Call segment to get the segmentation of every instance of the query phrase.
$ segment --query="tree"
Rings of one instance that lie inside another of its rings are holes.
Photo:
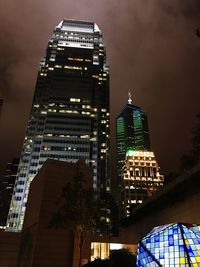
[[[115,250],[111,251],[111,253],[109,259],[111,263],[111,266],[116,267],[126,266],[127,267],[136,267],[136,255],[133,254],[129,249],[123,248],[124,249]]]
[[[115,266],[112,266],[110,260],[108,259],[100,260],[102,259],[95,259],[95,260],[84,265],[83,267],[113,267]]]
[[[199,26],[196,30],[196,34],[199,38],[200,36],[200,28]]]
[[[110,231],[117,233],[117,219],[116,215],[117,207],[115,202],[112,196],[108,193],[100,193],[99,195],[93,191],[85,179],[83,173],[77,171],[77,174],[66,185],[63,189],[61,196],[58,201],[58,210],[54,215],[52,219],[51,225],[54,227],[59,227],[73,230],[74,233],[77,239],[79,252],[79,266],[81,266],[82,250],[85,241],[87,237],[89,231],[98,232],[102,234],[110,235]]]
[[[54,215],[50,224],[54,227],[64,228],[73,230],[74,233],[77,239],[79,252],[79,266],[81,266],[82,250],[85,241],[89,230],[93,229],[95,225],[95,219],[94,217],[96,212],[95,207],[96,201],[92,190],[89,186],[84,177],[83,173],[77,171],[77,173],[66,185],[63,189],[60,199],[58,201],[58,210]]]
[[[136,255],[133,254],[129,249],[123,248],[124,249],[115,250],[111,251],[111,253],[108,259],[100,260],[102,259],[97,259],[83,266],[86,267],[123,267],[121,266],[130,267],[136,267]]]
[[[182,156],[181,159],[181,169],[182,171],[191,169],[193,167],[200,161],[200,113],[198,114],[197,115],[197,123],[195,127],[193,128],[192,133],[192,137],[191,141],[192,145],[192,149],[187,153]]]

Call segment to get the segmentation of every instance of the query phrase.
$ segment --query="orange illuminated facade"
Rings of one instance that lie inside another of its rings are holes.
[[[149,151],[132,150],[128,150],[126,154],[125,162],[123,167],[122,174],[122,200],[123,212],[125,216],[128,216],[130,212],[130,209],[134,207],[139,204],[143,203],[143,201],[149,197],[159,189],[163,184],[164,180],[164,176],[160,174],[160,169],[156,160],[153,152]]]

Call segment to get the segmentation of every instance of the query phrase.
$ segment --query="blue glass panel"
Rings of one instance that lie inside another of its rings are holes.
[[[199,231],[200,227],[194,225],[182,224],[169,224],[167,225],[155,227],[142,241],[147,250],[141,249],[139,244],[138,253],[137,267],[150,267],[157,266],[157,262],[165,267],[169,266],[180,267],[188,267],[188,255],[191,261],[189,262],[199,264],[194,266],[200,266],[199,260],[200,258],[200,233]],[[183,235],[184,241],[182,238],[181,227],[183,231]]]

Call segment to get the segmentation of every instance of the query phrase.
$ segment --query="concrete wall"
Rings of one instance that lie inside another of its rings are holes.
[[[37,241],[36,246],[34,253],[33,264],[30,266],[35,267],[42,267],[46,266],[51,267],[62,267],[71,266],[72,263],[74,250],[73,247],[74,240],[73,233],[69,233],[68,231],[60,230],[52,230],[54,229],[48,230],[44,229],[38,232],[39,239],[38,237]]]
[[[88,181],[88,186],[92,185],[92,168],[81,163],[73,164],[60,161],[48,160],[43,166],[31,184],[26,211],[19,256],[18,267],[55,267],[78,266],[78,248],[76,244],[74,244],[74,235],[72,231],[61,229],[55,229],[55,227],[51,225],[51,221],[55,212],[58,210],[58,202],[62,193],[62,189],[70,180],[73,177],[77,174],[77,170],[82,172]],[[82,256],[88,258],[88,254],[90,251],[90,245]]]
[[[17,263],[17,258],[20,240],[20,234],[16,233],[12,233],[1,231],[0,232],[0,267],[16,267]]]

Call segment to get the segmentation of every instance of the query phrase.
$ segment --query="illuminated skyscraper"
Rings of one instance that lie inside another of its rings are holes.
[[[156,160],[153,152],[148,151],[134,150],[129,149],[126,154],[125,162],[121,172],[123,172],[122,177],[122,183],[121,181],[122,187],[122,212],[124,216],[128,216],[131,208],[133,208],[137,205],[143,203],[143,201],[154,194],[163,184],[164,180],[164,176],[160,174],[160,169]]]
[[[30,183],[47,158],[49,158],[71,162],[75,162],[80,158],[84,159],[86,163],[93,165],[93,188],[98,191],[103,190],[109,191],[110,187],[109,154],[109,70],[106,61],[106,53],[101,31],[95,23],[70,20],[64,20],[56,27],[48,44],[45,57],[41,60],[28,127],[21,155],[17,177],[7,222],[7,229],[11,231],[20,231],[22,227],[27,199]]]
[[[116,119],[116,131],[117,153],[117,169],[118,181],[122,180],[121,179],[122,171],[127,150],[130,148],[134,150],[150,150],[150,142],[148,124],[147,115],[140,107],[133,105],[130,93],[129,94],[128,102],[122,110]]]

